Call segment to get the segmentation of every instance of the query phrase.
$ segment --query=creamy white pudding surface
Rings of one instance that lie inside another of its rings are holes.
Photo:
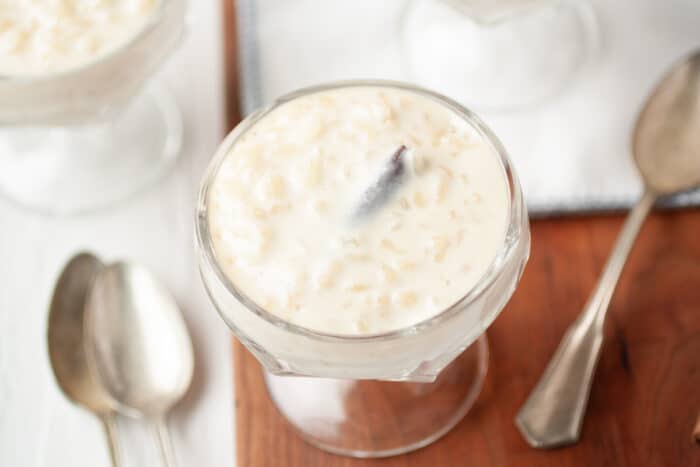
[[[403,328],[434,316],[463,297],[486,272],[503,243],[509,212],[509,191],[499,156],[469,123],[440,102],[414,92],[387,87],[347,87],[310,94],[285,103],[262,118],[235,143],[214,176],[208,199],[208,219],[217,262],[236,287],[261,307],[283,319],[313,330],[342,335],[372,334]]]
[[[122,45],[141,31],[159,4],[161,0],[0,0],[0,75],[22,76],[27,75],[38,75],[68,70],[89,63]]]

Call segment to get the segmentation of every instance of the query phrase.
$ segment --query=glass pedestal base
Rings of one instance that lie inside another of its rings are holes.
[[[0,192],[12,201],[28,209],[52,215],[67,215],[96,210],[123,200],[154,184],[173,164],[180,152],[183,132],[181,115],[173,99],[161,90],[153,89],[135,98],[124,110],[111,120],[102,123],[63,126],[43,126],[31,127],[7,126],[0,129]]]
[[[519,10],[496,21],[488,23],[450,6],[446,0],[411,0],[403,17],[402,47],[405,66],[413,81],[449,96],[478,111],[511,111],[534,107],[553,97],[567,86],[597,54],[598,42],[598,24],[594,12],[586,0],[530,0],[522,5],[535,4],[532,8]],[[493,8],[498,8],[498,0],[493,0]]]
[[[424,447],[444,435],[460,421],[473,405],[482,387],[488,364],[488,346],[486,338],[484,334],[444,369],[434,383],[393,382],[362,380],[342,380],[304,377],[265,375],[268,390],[278,409],[297,432],[310,443],[328,452],[355,457],[383,457],[401,454]]]

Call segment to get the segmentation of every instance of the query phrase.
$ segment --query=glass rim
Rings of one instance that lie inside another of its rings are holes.
[[[524,212],[521,187],[505,148],[496,136],[482,120],[466,107],[439,93],[412,84],[388,80],[343,80],[306,87],[281,96],[270,104],[252,113],[239,122],[222,142],[205,170],[198,194],[195,217],[195,240],[202,269],[202,258],[228,292],[249,311],[273,326],[300,336],[327,342],[362,343],[392,340],[419,333],[448,320],[477,299],[497,280],[520,241],[520,225]],[[262,118],[282,105],[297,98],[329,90],[360,87],[381,87],[398,89],[419,94],[446,106],[471,125],[484,140],[489,143],[499,158],[508,191],[509,208],[507,212],[506,227],[502,244],[487,269],[474,286],[451,305],[430,317],[417,323],[393,330],[369,334],[342,334],[319,331],[287,321],[258,305],[233,283],[219,266],[209,230],[208,207],[208,196],[218,170],[225,157],[240,138]],[[204,280],[205,287],[212,299],[209,287]],[[221,313],[218,304],[214,303],[216,309]],[[230,322],[225,316],[224,322]]]
[[[114,49],[110,50],[106,53],[93,58],[84,63],[69,68],[48,73],[29,74],[25,75],[0,73],[0,84],[30,84],[81,75],[90,69],[101,64],[108,62],[127,51],[135,44],[139,42],[154,30],[160,24],[165,15],[166,7],[170,6],[174,0],[160,0],[156,10],[150,15],[148,19],[138,31],[138,32]]]
[[[441,0],[442,3],[452,9],[457,13],[466,17],[478,25],[489,27],[496,27],[511,21],[541,12],[549,8],[556,8],[566,0],[546,0],[542,2],[533,2],[527,5],[514,8],[512,10],[505,13],[490,15],[485,15],[477,13],[478,9],[467,3],[463,4],[458,0]]]

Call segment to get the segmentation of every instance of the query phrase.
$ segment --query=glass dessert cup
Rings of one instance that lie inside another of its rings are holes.
[[[144,85],[160,64],[175,47],[184,33],[185,0],[162,0],[142,30],[117,49],[79,67],[60,72],[28,76],[0,76],[0,192],[12,201],[24,207],[48,214],[59,215],[90,211],[118,202],[144,189],[159,179],[179,156],[182,138],[182,120],[174,100],[163,90],[153,87],[142,93]]]
[[[486,372],[488,351],[484,332],[504,307],[516,288],[529,254],[530,239],[527,213],[519,183],[504,149],[493,133],[469,110],[438,94],[405,84],[381,81],[354,81],[330,84],[302,90],[283,97],[271,106],[248,117],[229,134],[210,163],[200,191],[196,215],[196,238],[202,279],[213,304],[232,331],[263,365],[269,393],[279,410],[304,439],[329,452],[358,457],[381,457],[403,453],[425,446],[444,434],[463,418],[477,397]],[[351,86],[364,86],[398,88],[423,95],[452,110],[472,126],[500,160],[507,184],[509,197],[507,230],[498,253],[478,283],[454,304],[431,318],[406,328],[379,334],[341,335],[313,331],[284,320],[257,305],[226,276],[217,260],[209,228],[208,195],[220,165],[238,139],[267,114],[289,100],[311,93]]]
[[[479,111],[509,111],[536,106],[555,96],[569,85],[586,64],[590,63],[595,56],[599,34],[595,14],[587,1],[565,0],[414,0],[407,5],[402,24],[402,47],[405,65],[412,79],[419,84],[436,89]]]

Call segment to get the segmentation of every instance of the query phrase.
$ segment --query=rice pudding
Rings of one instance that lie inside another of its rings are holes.
[[[469,292],[485,274],[504,242],[509,210],[509,187],[499,155],[474,127],[448,106],[428,96],[400,88],[363,86],[325,90],[297,97],[275,108],[239,137],[216,170],[207,201],[209,225],[216,261],[232,283],[256,304],[284,320],[315,331],[341,335],[369,335],[408,327],[437,315]]]
[[[89,63],[120,47],[141,31],[158,8],[161,0],[0,0],[0,75],[11,76],[41,75],[70,70]]]

